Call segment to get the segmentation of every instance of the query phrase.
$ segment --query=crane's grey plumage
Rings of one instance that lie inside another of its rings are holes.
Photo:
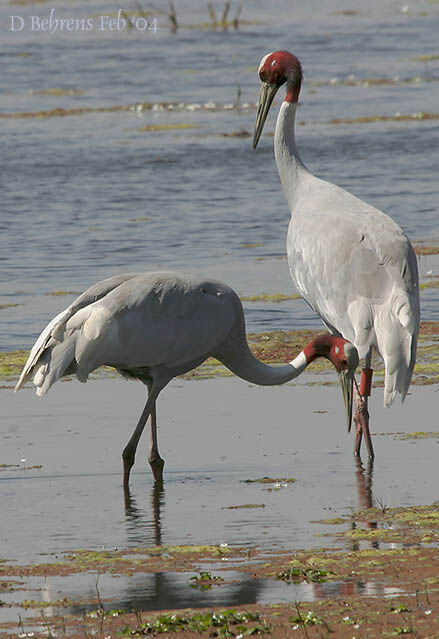
[[[254,383],[264,385],[281,384],[298,376],[318,356],[328,357],[340,375],[349,423],[352,409],[352,382],[358,359],[357,350],[344,339],[321,336],[313,341],[289,364],[274,367],[265,364],[253,356],[247,344],[243,308],[238,296],[230,287],[214,280],[173,272],[149,272],[111,277],[92,286],[50,322],[37,339],[16,385],[17,392],[27,380],[32,378],[39,395],[44,395],[56,381],[65,375],[74,374],[82,382],[86,382],[90,373],[102,365],[112,366],[126,377],[141,379],[148,387],[148,400],[135,430],[123,453],[124,469],[124,486],[128,486],[130,471],[134,461],[137,445],[147,420],[151,416],[149,461],[156,481],[161,482],[164,463],[158,452],[156,425],[156,400],[160,392],[172,378],[193,369],[210,356],[214,356],[240,377]]]
[[[420,316],[417,259],[410,241],[397,224],[384,213],[337,186],[314,176],[304,165],[296,147],[294,125],[302,77],[301,65],[296,57],[284,50],[266,55],[261,61],[259,73],[262,84],[255,129],[254,144],[256,148],[270,106],[279,87],[286,82],[286,96],[280,108],[275,131],[275,156],[280,179],[291,213],[287,239],[288,262],[293,281],[298,291],[321,318],[332,334],[342,336],[357,346],[360,358],[365,357],[369,367],[372,346],[382,356],[385,366],[384,405],[390,405],[398,392],[405,398],[414,369]],[[374,456],[370,443],[369,455]]]

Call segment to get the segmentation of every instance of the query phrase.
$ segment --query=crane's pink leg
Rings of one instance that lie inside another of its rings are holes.
[[[149,455],[148,460],[151,467],[155,482],[160,485],[163,484],[163,475],[164,461],[160,456],[158,449],[156,416],[156,407],[155,402],[150,415],[150,428],[149,451]]]
[[[356,433],[354,451],[355,455],[359,457],[362,438],[363,434],[367,446],[369,458],[374,459],[374,452],[369,427],[368,397],[370,396],[371,392],[373,369],[368,367],[362,370],[361,376],[360,389],[356,388],[356,407],[354,416],[354,420],[356,427]]]

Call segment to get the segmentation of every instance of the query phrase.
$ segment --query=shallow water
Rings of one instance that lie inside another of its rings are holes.
[[[31,16],[48,17],[49,5],[0,7],[4,64],[1,114],[42,111],[57,108],[92,108],[131,104],[171,102],[184,105],[174,110],[103,112],[63,117],[1,119],[2,212],[0,232],[1,279],[0,304],[21,304],[0,312],[0,336],[2,349],[28,348],[49,317],[73,298],[48,298],[44,294],[56,291],[80,291],[95,281],[121,271],[173,268],[200,271],[228,282],[241,293],[289,292],[292,288],[285,263],[265,264],[275,256],[283,257],[288,213],[275,168],[271,137],[264,138],[254,153],[250,137],[223,137],[242,130],[252,133],[259,85],[256,69],[262,55],[274,47],[292,49],[303,59],[305,78],[298,120],[298,141],[303,159],[315,173],[345,187],[391,214],[414,239],[438,240],[437,187],[439,133],[435,120],[328,125],[333,118],[437,112],[439,77],[438,61],[418,61],[419,56],[436,52],[438,6],[426,0],[406,8],[394,2],[370,2],[353,15],[343,15],[344,3],[333,0],[323,8],[314,1],[292,11],[288,1],[277,2],[275,11],[259,0],[245,6],[242,18],[252,23],[226,31],[186,27],[208,21],[206,8],[191,0],[179,14],[180,29],[176,36],[168,31],[165,17],[160,15],[158,33],[97,31],[49,34],[29,29]],[[273,308],[263,315],[250,304],[247,315],[250,330],[321,326],[307,307]],[[60,2],[55,9],[58,16],[79,18],[106,14],[105,2]],[[23,16],[26,25],[20,33],[7,31],[11,14]],[[141,132],[143,125],[182,125],[194,128]],[[40,95],[41,90],[57,88],[81,91],[80,95]],[[238,102],[238,88],[240,109],[211,109],[211,105],[232,106]],[[369,78],[384,79],[394,84],[366,84]],[[267,132],[273,131],[276,106],[267,123]],[[429,306],[422,317],[432,319]]]
[[[331,536],[334,532],[348,531],[353,524],[329,525],[317,521],[348,515],[355,509],[381,505],[387,507],[433,502],[437,497],[436,483],[438,439],[402,440],[395,434],[433,427],[436,392],[430,387],[416,387],[405,405],[384,409],[376,393],[372,403],[374,441],[377,458],[374,466],[360,465],[352,456],[353,437],[346,435],[339,387],[306,385],[315,377],[305,374],[304,383],[275,388],[256,387],[234,379],[215,379],[198,382],[174,381],[159,403],[159,439],[161,454],[166,459],[164,489],[154,489],[141,444],[132,476],[130,493],[125,497],[121,487],[121,452],[142,404],[144,392],[139,384],[106,379],[79,386],[78,382],[64,382],[42,402],[33,393],[23,392],[19,405],[11,390],[1,392],[8,428],[1,438],[3,460],[15,465],[0,472],[2,517],[0,557],[18,564],[58,561],[64,552],[82,548],[105,549],[184,544],[225,544],[259,549],[263,553],[275,550],[332,547],[348,550],[389,548],[389,544],[378,540],[360,541]],[[377,582],[284,585],[273,580],[258,580],[239,572],[240,559],[223,562],[203,562],[203,569],[216,573],[230,564],[232,571],[219,573],[227,580],[236,579],[238,583],[224,584],[207,592],[190,589],[190,574],[178,577],[171,573],[99,578],[99,594],[108,609],[144,610],[291,601],[351,595],[394,596],[397,591]],[[6,604],[27,599],[46,601],[68,598],[74,604],[64,612],[81,613],[95,609],[96,574],[26,579],[24,589],[1,595]],[[245,480],[263,477],[295,478],[297,482],[275,488],[261,484],[248,484]],[[17,607],[1,608],[2,621],[17,619]],[[117,396],[116,404],[107,400]]]
[[[21,562],[43,561],[48,555],[81,547],[90,548],[188,544],[222,544],[258,546],[262,548],[321,547],[320,532],[334,532],[335,528],[309,522],[349,514],[353,508],[370,506],[376,497],[388,506],[430,503],[437,498],[436,484],[431,481],[437,470],[438,440],[400,441],[391,433],[418,430],[431,430],[428,405],[433,407],[435,394],[431,388],[416,387],[405,405],[384,410],[378,392],[372,404],[372,430],[384,433],[374,438],[377,458],[371,477],[356,466],[352,455],[353,437],[346,434],[340,388],[297,384],[276,388],[258,388],[233,378],[195,382],[175,381],[165,390],[159,404],[159,448],[166,462],[164,492],[155,492],[142,439],[132,477],[130,499],[125,501],[121,487],[121,452],[132,431],[145,398],[141,384],[102,379],[83,386],[76,382],[61,383],[42,402],[31,392],[22,392],[21,401],[10,391],[2,391],[2,404],[8,426],[1,438],[3,462],[17,465],[1,471],[2,507],[7,514],[2,523],[2,557]],[[263,485],[244,483],[263,476],[294,478],[298,481],[274,491]],[[258,508],[229,508],[257,503]],[[324,544],[343,542],[324,539]]]
[[[356,595],[360,596],[391,597],[403,594],[404,590],[373,581],[287,584],[280,581],[260,579],[235,571],[222,573],[227,582],[207,590],[192,589],[189,575],[175,572],[122,576],[101,575],[97,577],[89,574],[64,577],[31,578],[27,580],[29,589],[1,596],[5,604],[27,601],[56,602],[67,597],[73,604],[64,607],[48,606],[21,611],[21,618],[34,617],[37,610],[43,617],[51,617],[56,614],[84,615],[98,610],[97,591],[107,611],[116,610],[158,611],[163,610],[194,609],[206,607],[227,607],[240,605],[294,602],[298,601],[305,602]],[[3,608],[2,613],[2,622],[17,621],[16,608]]]
[[[45,323],[87,285],[117,272],[170,268],[200,271],[228,282],[242,295],[292,291],[283,248],[289,215],[279,183],[269,134],[253,152],[250,137],[229,135],[253,130],[259,83],[256,70],[261,56],[277,47],[294,50],[304,63],[305,77],[298,117],[298,143],[304,160],[313,172],[348,189],[391,214],[414,239],[438,242],[437,187],[439,134],[436,120],[330,124],[334,118],[438,112],[439,62],[417,60],[424,54],[437,54],[438,5],[422,0],[416,6],[373,0],[353,15],[342,15],[343,1],[295,3],[294,12],[286,0],[271,5],[258,0],[245,4],[242,18],[253,22],[227,32],[186,27],[208,20],[206,8],[190,0],[178,16],[183,27],[173,36],[160,16],[158,33],[75,33],[7,32],[9,14],[46,17],[49,5],[1,5],[0,12],[3,91],[0,115],[44,110],[110,107],[147,102],[181,104],[180,108],[86,113],[61,117],[0,118],[2,211],[0,219],[0,338],[2,350],[29,348]],[[142,409],[143,387],[114,380],[60,384],[41,402],[28,390],[15,397],[10,389],[2,390],[0,463],[13,465],[0,471],[0,557],[22,563],[44,561],[67,549],[166,544],[227,544],[279,548],[321,547],[321,534],[335,528],[309,522],[342,515],[380,500],[389,506],[429,503],[437,499],[437,440],[399,441],[391,433],[434,429],[436,388],[414,388],[405,405],[383,410],[379,391],[372,400],[372,429],[384,433],[375,439],[377,459],[372,472],[357,467],[352,456],[352,438],[346,436],[339,388],[299,385],[263,390],[237,380],[219,379],[197,382],[174,381],[159,403],[160,447],[166,462],[164,491],[155,493],[144,455],[139,451],[128,502],[122,497],[120,454]],[[279,304],[245,303],[249,331],[320,327],[320,322],[301,299]],[[307,598],[301,587],[253,584],[217,591],[224,602],[282,600],[284,589],[294,598]],[[170,581],[163,574],[136,585],[139,608],[158,607],[157,592]],[[79,17],[104,14],[107,2],[56,2],[58,15]],[[298,482],[272,491],[243,481],[267,475],[296,478]],[[439,288],[422,291],[422,319],[438,319]],[[420,259],[421,278],[439,275],[437,257]],[[41,89],[76,89],[79,95],[41,95]],[[124,601],[133,602],[133,586],[119,582]],[[67,597],[82,585],[54,583]],[[145,125],[190,127],[140,131]],[[273,133],[275,114],[270,114],[265,131]],[[229,509],[251,503],[265,507]],[[71,292],[63,297],[46,294],[58,291]],[[344,544],[324,537],[324,544]],[[376,85],[370,78],[390,82]]]

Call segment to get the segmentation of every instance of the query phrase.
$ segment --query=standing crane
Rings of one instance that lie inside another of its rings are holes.
[[[125,377],[139,379],[148,387],[148,398],[135,430],[123,452],[123,486],[127,489],[138,443],[149,417],[150,424],[149,462],[157,485],[162,483],[164,462],[158,451],[156,416],[156,400],[161,390],[175,377],[194,369],[210,356],[215,357],[234,373],[249,382],[261,385],[282,384],[299,376],[315,358],[324,357],[330,360],[340,376],[348,423],[351,419],[353,378],[359,360],[356,349],[343,338],[322,335],[312,340],[296,358],[287,365],[270,366],[257,359],[250,351],[246,338],[244,313],[239,297],[229,286],[217,281],[175,272],[149,272],[111,277],[89,288],[47,325],[33,347],[15,388],[17,392],[29,378],[33,378],[37,395],[44,395],[59,378],[74,373],[79,381],[86,382],[90,373],[102,365],[112,366]]]
[[[320,317],[331,334],[341,336],[353,343],[365,362],[356,396],[354,420],[356,427],[354,454],[359,455],[363,434],[370,459],[374,454],[369,428],[368,398],[371,392],[372,378],[371,360],[373,347],[382,356],[385,365],[384,406],[390,405],[398,392],[405,399],[414,368],[420,317],[418,272],[416,256],[410,241],[398,225],[387,215],[337,186],[313,175],[302,162],[295,141],[295,120],[302,80],[302,67],[297,57],[287,51],[277,51],[264,56],[258,69],[261,85],[253,142],[256,147],[275,94],[282,85],[286,83],[286,94],[278,114],[274,143],[276,162],[281,182],[291,213],[287,239],[287,250],[289,267],[294,284],[298,291]]]

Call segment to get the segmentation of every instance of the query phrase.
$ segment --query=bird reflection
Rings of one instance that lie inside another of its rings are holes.
[[[365,470],[359,457],[355,457],[357,485],[358,501],[358,505],[360,509],[368,509],[373,507],[372,483],[373,473],[373,466],[374,464],[373,459],[369,459]]]
[[[351,580],[324,583],[274,584],[265,578],[258,578],[239,571],[239,567],[227,573],[227,578],[221,587],[206,591],[189,589],[191,571],[178,572],[177,565],[166,572],[148,572],[148,566],[146,561],[143,568],[128,577],[119,576],[113,583],[111,578],[105,585],[106,608],[146,611],[174,610],[191,608],[226,607],[273,601],[280,597],[290,601],[315,601],[327,598],[372,594],[383,597],[395,594],[399,590],[375,581]],[[124,499],[127,539],[129,546],[160,546],[162,542],[161,522],[165,503],[165,490],[156,483],[149,491],[149,503],[140,508],[129,488],[124,490]],[[372,508],[374,500],[372,490],[373,464],[370,460],[365,468],[357,458],[355,469],[359,510]],[[95,608],[93,588],[89,588],[91,603],[75,603],[68,609],[68,614],[83,614]],[[376,522],[366,522],[366,526],[371,529],[378,527]],[[359,541],[353,540],[353,550],[359,550]],[[373,540],[372,545],[378,549],[378,541]],[[170,532],[166,530],[162,536],[166,539]],[[358,522],[352,522],[352,529],[357,528]]]
[[[197,608],[212,605],[232,605],[256,603],[266,588],[265,581],[243,575],[231,583],[211,592],[194,591],[188,587],[189,579],[187,574],[170,571],[159,573],[140,573],[131,577],[123,589],[119,579],[117,585],[119,597],[107,605],[114,608],[135,609],[142,611],[176,609],[191,607]],[[128,544],[134,546],[162,546],[161,513],[165,503],[165,492],[163,487],[156,482],[150,491],[150,508],[139,507],[135,498],[129,488],[124,488],[124,504]],[[77,605],[72,607],[76,614],[83,609]]]
[[[369,459],[365,469],[359,457],[354,457],[355,461],[357,486],[358,506],[358,510],[365,510],[373,507],[373,495],[372,491],[373,477],[373,459]],[[364,523],[367,529],[377,529],[377,521],[365,521]],[[352,550],[356,551],[360,549],[360,540],[352,539]],[[375,539],[371,541],[371,547],[377,549],[379,548],[379,541]],[[357,529],[357,522],[353,521],[351,526],[352,530]]]
[[[136,500],[128,487],[124,488],[124,498],[125,514],[127,526],[127,536],[130,543],[150,546],[151,545],[159,546],[162,544],[161,521],[161,509],[165,502],[165,492],[163,486],[155,483],[151,490],[150,500],[151,506],[150,516],[148,517],[143,510],[137,506]]]

